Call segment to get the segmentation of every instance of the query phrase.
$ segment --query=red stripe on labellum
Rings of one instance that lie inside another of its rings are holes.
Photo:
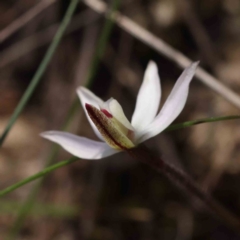
[[[106,109],[101,109],[101,113],[102,111],[108,118],[112,118],[113,116],[113,115],[109,113]]]

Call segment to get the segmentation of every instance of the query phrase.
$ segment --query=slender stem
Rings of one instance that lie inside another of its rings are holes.
[[[66,161],[64,161],[46,168],[42,171],[37,174],[36,174],[13,185],[1,191],[0,192],[0,197],[5,195],[10,192],[38,178],[42,177],[48,173],[62,166],[64,166]],[[139,147],[130,151],[129,149],[128,153],[130,154],[135,158],[140,159],[140,160],[149,164],[149,163],[146,159],[150,158],[149,157],[149,155],[146,156],[146,152],[143,156],[147,157],[143,159],[141,158],[143,157],[139,158],[139,152],[137,155],[137,153],[141,148]],[[229,119],[228,120],[232,119],[239,118],[239,116],[227,116],[229,117],[212,118],[212,121],[218,121],[217,119],[225,120]],[[181,124],[175,124],[177,125],[173,125],[168,128],[167,131],[174,130],[181,128],[182,128]],[[187,123],[193,123],[198,124],[206,122],[202,120],[191,121],[183,123],[184,124],[186,124],[185,128],[186,127],[191,125]],[[51,159],[54,158],[56,153],[56,148],[52,153],[49,158]],[[166,164],[165,163],[163,160],[155,160],[158,164],[162,163]],[[73,105],[73,112],[76,107],[77,103],[78,102],[75,102],[76,104]],[[204,120],[208,120],[209,119],[204,119]],[[58,165],[58,164],[62,164],[63,165]],[[66,165],[70,163],[70,162],[66,164]],[[56,166],[56,168],[53,167]],[[157,169],[159,168],[158,166]]]
[[[58,163],[60,164],[62,163],[63,165],[58,166],[58,164],[54,165],[51,166],[46,168],[42,171],[37,174],[32,176],[17,183],[9,187],[4,189],[5,190],[0,191],[0,197],[5,195],[22,186],[38,178],[42,177],[48,173],[54,170],[55,170],[54,166],[56,166],[56,169],[60,167],[66,165],[63,163],[67,162],[65,161]],[[137,155],[137,153],[141,148],[140,147],[130,151],[129,149],[128,153],[130,154],[135,158],[147,163],[150,165],[149,162],[146,162],[149,157],[149,155],[146,156],[146,152],[143,156],[147,157],[143,159],[141,158],[143,157],[139,158],[139,152]],[[227,116],[229,117],[212,118],[212,121],[218,121],[217,119],[225,120],[229,119],[228,120],[232,119],[239,118],[239,116]],[[173,125],[168,128],[167,131],[173,130],[180,129],[182,124],[175,124],[177,125]],[[204,123],[202,118],[202,120],[191,121],[183,123],[184,124],[188,125],[189,127],[188,123],[194,123],[195,121],[195,124]],[[54,149],[49,157],[51,160],[55,157],[57,149]],[[77,102],[75,102],[75,103],[72,107],[72,114],[73,114],[75,107],[76,109]],[[162,163],[166,163],[162,161],[164,160],[157,160],[158,164]],[[207,120],[209,119],[205,119],[203,120]],[[68,120],[67,123],[69,120],[68,118]],[[138,149],[137,151],[135,150]],[[68,164],[71,162],[67,163]],[[159,168],[158,166],[157,169]]]
[[[215,117],[201,119],[197,120],[189,121],[177,124],[174,124],[165,129],[164,132],[176,130],[188,127],[195,125],[201,124],[204,123],[214,122],[230,120],[239,119],[240,117],[240,115],[234,115],[232,116]]]
[[[26,105],[31,96],[41,79],[57,47],[60,42],[77,6],[78,0],[72,0],[67,9],[64,17],[45,55],[31,82],[20,101],[9,121],[9,122],[2,135],[0,139],[0,146],[1,146],[11,128]],[[34,203],[35,198],[41,185],[41,181],[39,181],[33,188],[28,197],[25,203],[19,211],[16,219],[12,226],[6,239],[11,240],[15,239],[17,234],[20,230],[26,216]],[[71,160],[68,162],[62,162],[63,164],[58,165],[54,165],[48,168],[46,168],[41,172],[7,188],[1,192],[3,195],[9,192],[14,190],[19,187],[26,184],[31,181],[43,176],[59,167],[63,166],[74,161]],[[51,161],[57,156],[58,149],[56,146],[51,153],[49,157],[47,162],[47,166],[49,166]]]
[[[106,19],[105,23],[96,47],[96,52],[93,58],[89,71],[89,75],[87,81],[87,86],[89,86],[93,83],[94,77],[97,71],[98,65],[103,55],[109,38],[114,25],[111,19]],[[17,234],[20,230],[23,223],[25,219],[33,205],[39,190],[43,181],[43,178],[42,181],[38,181],[36,185],[31,190],[28,197],[22,207],[19,211],[15,221],[13,224],[8,236],[7,240],[13,240]],[[62,129],[66,130],[77,110],[79,106],[79,100],[77,97],[72,104],[71,108],[68,112],[64,125],[63,124]],[[48,168],[56,158],[59,148],[60,147],[55,147],[51,152],[45,165],[45,168]],[[112,10],[116,10],[118,8],[119,0],[114,0]]]
[[[144,146],[140,146],[136,148],[127,151],[133,158],[149,165],[161,173],[168,178],[171,182],[179,187],[183,190],[199,200],[214,214],[214,216],[233,229],[237,233],[240,235],[240,219],[239,219],[226,209],[219,203],[215,200],[206,192],[200,188],[197,184],[191,177],[181,170],[172,165],[168,162],[158,157],[153,156],[153,154]]]
[[[61,204],[51,203],[43,203],[39,201],[35,201],[33,206],[30,211],[29,214],[30,217],[44,217],[59,218],[78,217],[81,212],[81,208],[80,206],[72,205]],[[7,199],[5,200],[1,200],[0,203],[0,211],[1,217],[5,215],[6,216],[15,216],[16,212],[17,211],[22,208],[22,204],[21,201]]]
[[[38,68],[31,81],[31,82],[28,87],[17,106],[14,111],[5,129],[0,138],[0,146],[1,146],[18,117],[21,113],[34,91],[41,79],[57,47],[61,40],[74,12],[77,6],[77,4],[79,0],[72,0],[67,10],[63,20],[56,34],[43,59]]]
[[[33,175],[15,184],[11,185],[11,186],[4,189],[5,190],[0,191],[0,197],[1,197],[15,190],[20,187],[37,179],[42,177],[55,170],[59,168],[70,164],[78,160],[76,157],[73,157],[68,160],[62,161],[49,167],[48,167],[41,171],[36,174]]]
[[[22,205],[18,212],[15,220],[12,225],[8,235],[5,240],[13,240],[15,239],[23,224],[25,220],[31,209],[35,203],[37,195],[41,186],[43,182],[44,178],[42,178],[46,175],[39,175],[39,177],[43,177],[32,187],[28,196],[25,201]],[[74,101],[74,102],[68,112],[67,117],[63,126],[62,129],[66,129],[69,125],[75,114],[76,110],[79,105],[79,101]],[[56,158],[58,154],[58,152],[60,148],[59,146],[54,145],[46,161],[44,169],[47,169],[53,162]]]

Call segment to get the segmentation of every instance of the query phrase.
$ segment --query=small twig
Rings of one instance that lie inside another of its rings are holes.
[[[15,20],[10,24],[2,30],[0,32],[0,43],[1,43],[22,27],[32,19],[41,12],[55,2],[57,1],[55,0],[43,0],[45,1],[41,1],[36,5],[28,11],[26,13]]]
[[[99,0],[84,0],[84,3],[92,9],[100,14],[105,14],[106,17],[110,16],[119,26],[130,34],[146,44],[150,47],[154,49],[159,53],[163,55],[178,64],[181,68],[185,68],[190,65],[192,61],[180,52],[176,50],[168,44],[130,19],[127,17],[116,11],[109,15],[107,5],[103,2]],[[201,68],[199,66],[195,76],[210,88],[219,94],[234,105],[240,109],[240,97],[234,92],[223,84],[218,80]]]
[[[139,146],[139,147],[127,150],[127,151],[133,158],[149,165],[156,170],[160,172],[181,189],[185,191],[202,202],[212,213],[224,223],[233,229],[240,235],[240,220],[226,209],[222,205],[216,201],[206,192],[199,187],[194,181],[191,177],[181,170],[172,165],[168,162],[160,158],[155,156],[144,146]]]
[[[204,123],[216,122],[223,121],[233,120],[240,119],[240,115],[235,115],[231,116],[215,117],[206,118],[197,120],[187,121],[182,123],[170,125],[169,127],[164,130],[164,132],[177,130],[196,125]]]

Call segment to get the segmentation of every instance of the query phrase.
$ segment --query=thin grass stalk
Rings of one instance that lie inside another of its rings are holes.
[[[215,117],[201,119],[197,120],[182,122],[184,123],[174,124],[165,129],[164,132],[172,131],[181,129],[192,126],[204,123],[216,122],[230,120],[235,120],[240,118],[240,115],[235,115],[231,116]]]
[[[14,111],[9,121],[0,138],[0,146],[2,145],[12,127],[21,113],[28,102],[33,93],[41,79],[46,70],[48,65],[54,54],[59,44],[70,21],[79,1],[80,0],[72,0],[67,10],[62,22],[49,47],[42,61],[39,66],[30,83]]]
[[[63,19],[55,36],[44,58],[33,78],[29,86],[25,92],[23,96],[9,121],[9,123],[0,139],[0,147],[11,128],[26,105],[33,92],[37,86],[51,59],[59,43],[63,36],[64,32],[69,24],[75,10],[77,6],[78,0],[72,0],[67,10]],[[23,204],[18,213],[18,215],[13,225],[12,226],[6,239],[11,240],[15,238],[21,228],[25,218],[30,210],[34,203],[35,198],[40,188],[42,181],[39,181],[33,188],[24,204]],[[54,159],[57,155],[59,147],[55,147],[51,152],[49,157],[47,161],[47,167],[52,163],[51,159]],[[69,120],[68,118],[66,124],[68,124]],[[42,176],[41,174],[38,176]],[[23,182],[24,184],[24,179]]]
[[[0,191],[0,197],[1,197],[13,191],[19,187],[13,187],[12,189],[12,186],[18,186],[20,187],[24,185],[41,177],[45,176],[45,174],[40,174],[39,177],[33,177],[36,175],[32,175],[32,180],[28,182],[28,180],[25,184],[21,184],[19,183],[25,181],[23,180]],[[192,122],[192,124],[188,124],[188,126],[184,126],[185,124],[186,123],[177,124],[178,126],[177,130],[178,129],[180,129],[179,125],[182,125],[182,128],[189,127],[193,125],[194,125],[195,122],[198,122],[198,120],[194,121],[185,122],[187,123]],[[42,171],[47,170],[46,171],[48,172],[46,174],[50,172],[55,170],[54,165],[51,166],[47,167]],[[221,117],[222,121],[226,118],[225,120],[229,120],[231,119],[229,118],[233,116],[227,116],[229,117]],[[205,119],[205,121],[200,123],[207,123],[207,119]],[[54,156],[51,157],[51,154],[50,157],[50,158],[54,158]],[[209,122],[211,122],[212,119],[211,118]],[[41,170],[38,174],[42,172]],[[174,130],[176,129],[172,129],[170,130]],[[171,125],[174,126],[176,125]],[[200,124],[199,122],[198,124]],[[53,152],[55,152],[54,150]],[[63,166],[65,166],[64,164]],[[171,126],[170,127],[171,129]]]
[[[35,217],[33,218],[39,217],[39,218],[43,217],[60,218],[70,218],[77,217],[81,211],[81,207],[74,205],[56,204],[36,202],[31,210],[29,214],[30,217]],[[22,206],[21,202],[12,201],[8,199],[9,200],[1,200],[0,203],[0,212],[1,216],[7,216],[7,217],[11,216],[15,216],[16,211],[21,208],[22,208]]]
[[[25,219],[33,206],[44,179],[43,177],[47,174],[47,173],[39,177],[42,177],[41,180],[36,183],[32,188],[27,198],[20,209],[19,207],[19,210],[17,216],[10,230],[8,235],[7,240],[13,240],[16,236],[20,230],[25,220]],[[79,105],[79,101],[75,101],[72,105],[67,115],[67,117],[62,129],[67,129],[72,121]],[[59,146],[54,146],[51,151],[46,161],[44,169],[49,169],[47,168],[52,166],[49,166],[53,163],[57,156],[60,148]]]
[[[114,25],[114,22],[110,19],[106,19],[101,35],[96,48],[96,53],[92,61],[89,72],[87,82],[87,87],[91,86],[98,68],[98,65],[105,51],[107,44],[109,38]],[[11,229],[7,240],[13,240],[17,234],[20,230],[24,221],[30,210],[33,206],[35,200],[43,181],[43,177],[42,180],[37,183],[32,189],[28,197],[25,202],[22,206],[19,211],[16,219]],[[79,105],[79,100],[75,99],[67,115],[66,120],[62,129],[65,131],[73,119],[77,109]],[[49,156],[45,165],[45,170],[53,163],[57,156],[58,152],[60,148],[58,147],[54,147]],[[119,4],[119,0],[114,0],[112,10],[117,10]],[[44,175],[41,176],[44,177]]]
[[[55,170],[64,166],[66,166],[78,160],[78,158],[74,157],[71,158],[67,160],[63,161],[62,161],[47,168],[39,172],[38,173],[24,179],[18,182],[17,183],[10,186],[1,191],[0,192],[0,197],[2,197],[7,194],[27,184],[44,176],[45,176],[51,172]]]

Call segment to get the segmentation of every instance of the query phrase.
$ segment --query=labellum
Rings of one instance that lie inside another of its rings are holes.
[[[134,135],[132,130],[128,129],[115,118],[114,118],[112,114],[107,111],[106,109],[102,109],[100,110],[93,106],[89,104],[85,104],[86,109],[91,119],[103,137],[106,142],[113,148],[119,150],[126,150],[135,147],[135,146],[132,141],[133,135]]]

